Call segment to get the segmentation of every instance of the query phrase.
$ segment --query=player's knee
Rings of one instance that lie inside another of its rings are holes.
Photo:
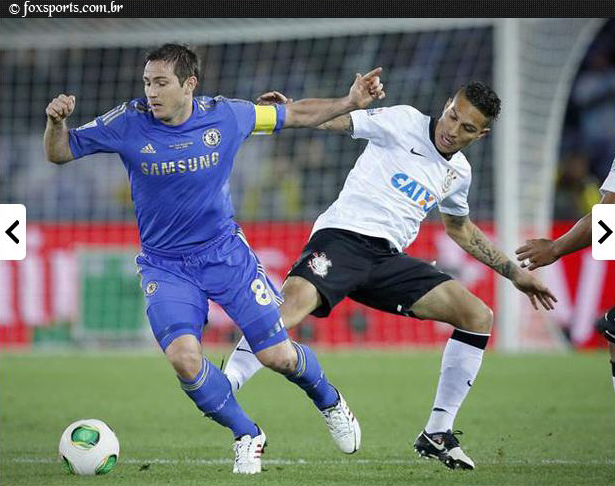
[[[266,367],[282,374],[287,375],[295,371],[297,364],[297,358],[296,351],[289,340],[287,346],[282,346],[276,345],[259,352],[256,355],[260,362]]]
[[[493,311],[485,304],[480,300],[476,298],[476,302],[472,304],[471,308],[461,314],[460,328],[467,331],[486,334],[490,333],[493,323]]]
[[[191,380],[195,378],[201,370],[203,359],[201,354],[191,349],[176,347],[175,348],[167,351],[166,354],[169,361],[175,370],[175,371],[183,380]]]

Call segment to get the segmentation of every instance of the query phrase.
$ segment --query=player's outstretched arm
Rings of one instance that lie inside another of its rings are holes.
[[[442,217],[447,234],[462,248],[477,259],[511,281],[515,287],[528,296],[534,308],[538,309],[537,300],[546,310],[552,310],[557,300],[550,290],[531,274],[520,268],[498,248],[491,241],[467,216],[455,216],[442,213]]]
[[[322,129],[347,133],[352,134],[354,129],[352,119],[349,113],[346,113],[321,124],[316,127],[318,129]],[[261,95],[257,98],[257,103],[260,105],[287,104],[292,103],[293,99],[288,97],[277,91],[271,91],[273,92],[268,92]]]
[[[316,127],[317,129],[321,129],[352,134],[354,131],[354,127],[351,115],[349,114],[344,114],[326,122]]]
[[[582,218],[566,233],[554,241],[546,238],[526,240],[525,244],[520,247],[516,250],[517,260],[522,261],[521,267],[527,267],[530,271],[553,263],[561,257],[587,247],[591,245],[592,240],[591,225],[591,213],[588,213]],[[604,204],[615,204],[615,193],[605,191],[601,203]]]
[[[49,161],[58,164],[62,164],[74,159],[69,143],[69,132],[65,120],[73,111],[75,107],[75,96],[61,94],[50,102],[46,109],[47,123],[44,135],[44,143],[46,156]]]
[[[365,108],[373,101],[382,99],[386,96],[379,78],[383,68],[376,68],[365,75],[357,74],[347,96],[333,99],[319,99],[315,98],[300,100],[286,105],[286,116],[284,128],[297,128],[316,127],[337,117],[348,113],[353,110]]]

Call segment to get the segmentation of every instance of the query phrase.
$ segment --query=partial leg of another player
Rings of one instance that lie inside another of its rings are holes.
[[[615,390],[615,307],[613,307],[600,319],[596,323],[597,330],[606,338],[609,343],[609,347],[610,361],[612,373],[613,385]]]
[[[410,308],[416,317],[450,323],[456,328],[445,346],[435,401],[427,424],[415,442],[414,447],[421,456],[439,458],[448,468],[475,469],[474,461],[460,448],[457,434],[453,430],[454,421],[460,407],[471,388],[480,368],[484,351],[490,335],[493,319],[492,311],[479,299],[453,279],[440,284],[428,292]]]
[[[612,377],[614,389],[615,389],[615,343],[611,342],[609,342],[610,363],[611,365]]]

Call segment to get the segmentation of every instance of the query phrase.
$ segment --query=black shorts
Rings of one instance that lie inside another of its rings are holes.
[[[434,287],[453,278],[424,261],[398,252],[386,239],[371,237],[340,229],[328,228],[316,232],[310,239],[299,258],[294,264],[287,276],[301,276],[314,285],[322,296],[323,304],[311,313],[317,317],[326,317],[337,304],[346,296],[364,305],[398,315],[413,316],[410,310],[414,303]]]

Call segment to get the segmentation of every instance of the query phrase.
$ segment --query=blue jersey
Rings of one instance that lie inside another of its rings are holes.
[[[123,104],[83,126],[69,131],[69,141],[72,154],[76,159],[97,152],[119,153],[128,173],[141,241],[143,248],[172,253],[183,253],[216,238],[233,225],[234,211],[228,185],[234,158],[243,141],[253,134],[267,134],[281,129],[285,119],[284,105],[259,106],[247,101],[226,99],[222,97],[202,97],[194,98],[192,116],[179,126],[166,125],[154,118],[144,97]]]

